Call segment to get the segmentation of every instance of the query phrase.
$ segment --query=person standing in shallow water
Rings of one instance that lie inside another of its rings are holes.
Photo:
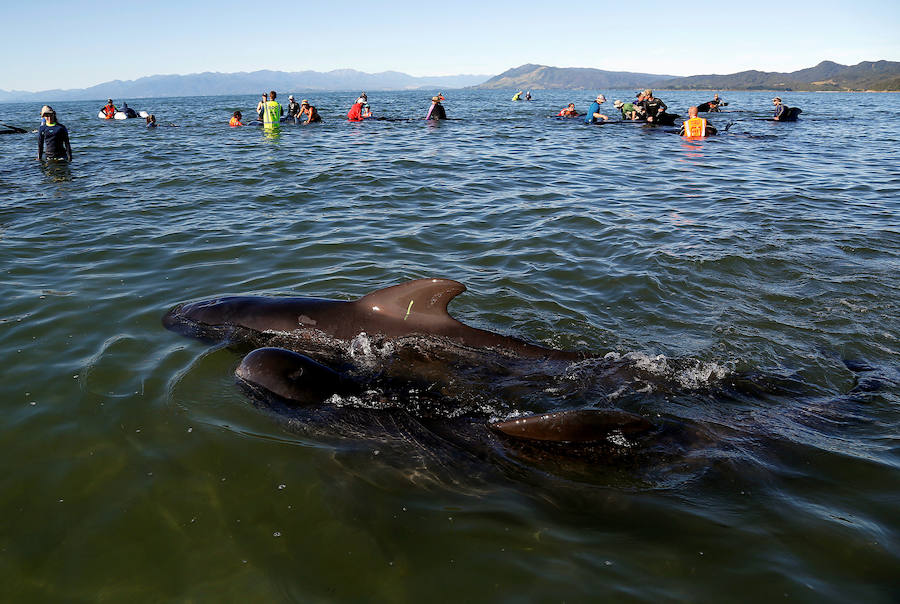
[[[269,92],[269,99],[265,104],[263,111],[263,121],[264,125],[270,127],[280,123],[280,120],[283,114],[281,105],[275,100],[277,96],[277,92],[273,90]]]
[[[38,161],[44,159],[45,154],[47,159],[72,161],[72,151],[67,130],[64,125],[57,123],[57,118],[55,112],[47,106],[42,113],[45,123],[38,128]]]

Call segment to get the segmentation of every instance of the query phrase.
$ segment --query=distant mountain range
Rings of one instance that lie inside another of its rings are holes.
[[[127,81],[116,80],[102,83],[88,88],[64,90],[55,89],[36,92],[0,90],[0,101],[102,100],[110,97],[116,99],[147,98],[171,96],[198,96],[236,94],[259,94],[263,91],[272,89],[284,93],[314,91],[409,90],[424,88],[444,89],[463,88],[483,82],[489,75],[469,75],[418,77],[394,71],[389,71],[372,74],[346,69],[327,72],[306,71],[290,72],[264,70],[252,72],[227,73],[209,72],[186,75],[155,75]]]
[[[589,68],[565,68],[528,64],[508,70],[489,79],[487,75],[469,75],[418,77],[394,71],[371,74],[352,70],[286,72],[265,70],[250,72],[228,73],[209,72],[186,75],[155,75],[128,81],[114,80],[83,89],[49,90],[38,92],[0,90],[0,101],[33,101],[126,99],[171,96],[199,96],[237,94],[256,94],[272,89],[285,93],[304,93],[308,91],[411,90],[423,88],[437,90],[467,87],[488,90],[589,89],[597,90],[642,88],[732,90],[854,91],[900,91],[900,62],[885,61],[863,62],[851,67],[825,60],[814,67],[788,73],[747,71],[726,75],[697,75],[685,77],[667,75],[611,71]]]
[[[758,90],[829,91],[900,91],[900,62],[883,61],[871,62],[862,62],[851,67],[828,61],[823,61],[816,66],[788,73],[775,72],[747,71],[726,75],[698,75],[666,80],[654,83],[652,87],[672,89]]]
[[[726,75],[698,75],[685,77],[609,71],[587,68],[562,68],[530,64],[511,69],[474,87],[480,89],[534,90],[539,89],[585,89],[644,88],[734,90],[850,91],[900,91],[900,62],[881,61],[860,63],[849,67],[826,60],[814,67],[788,73],[775,72],[747,71]]]
[[[608,71],[590,68],[562,68],[531,64],[526,64],[506,71],[473,88],[480,89],[511,89],[526,90],[549,89],[599,89],[644,87],[649,82],[665,81],[677,77],[673,76],[639,73]]]

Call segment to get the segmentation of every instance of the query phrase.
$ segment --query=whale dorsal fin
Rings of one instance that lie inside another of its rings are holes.
[[[432,320],[442,318],[455,321],[448,313],[447,306],[452,299],[467,289],[464,285],[456,281],[444,279],[418,279],[372,292],[359,299],[356,303],[362,305],[385,315],[395,317],[402,320]]]

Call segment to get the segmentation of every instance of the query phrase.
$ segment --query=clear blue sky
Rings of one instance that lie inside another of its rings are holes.
[[[0,89],[34,91],[55,88],[81,88],[115,79],[128,80],[155,74],[182,74],[210,71],[228,72],[267,69],[290,71],[352,68],[368,72],[395,70],[415,75],[494,74],[525,63],[679,75],[733,72],[748,69],[791,72],[827,59],[850,65],[863,60],[900,60],[900,0],[837,1],[721,2],[570,2],[570,11],[558,0],[512,2],[504,0],[324,2],[183,1],[157,0],[143,1],[43,0],[39,3],[4,2],[0,57]],[[685,9],[693,4],[710,8]]]

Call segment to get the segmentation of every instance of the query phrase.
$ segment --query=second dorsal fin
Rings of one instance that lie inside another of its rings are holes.
[[[356,303],[383,314],[403,320],[447,318],[451,319],[447,310],[448,303],[455,297],[467,289],[464,285],[456,281],[444,279],[418,279],[372,292],[359,299]]]

